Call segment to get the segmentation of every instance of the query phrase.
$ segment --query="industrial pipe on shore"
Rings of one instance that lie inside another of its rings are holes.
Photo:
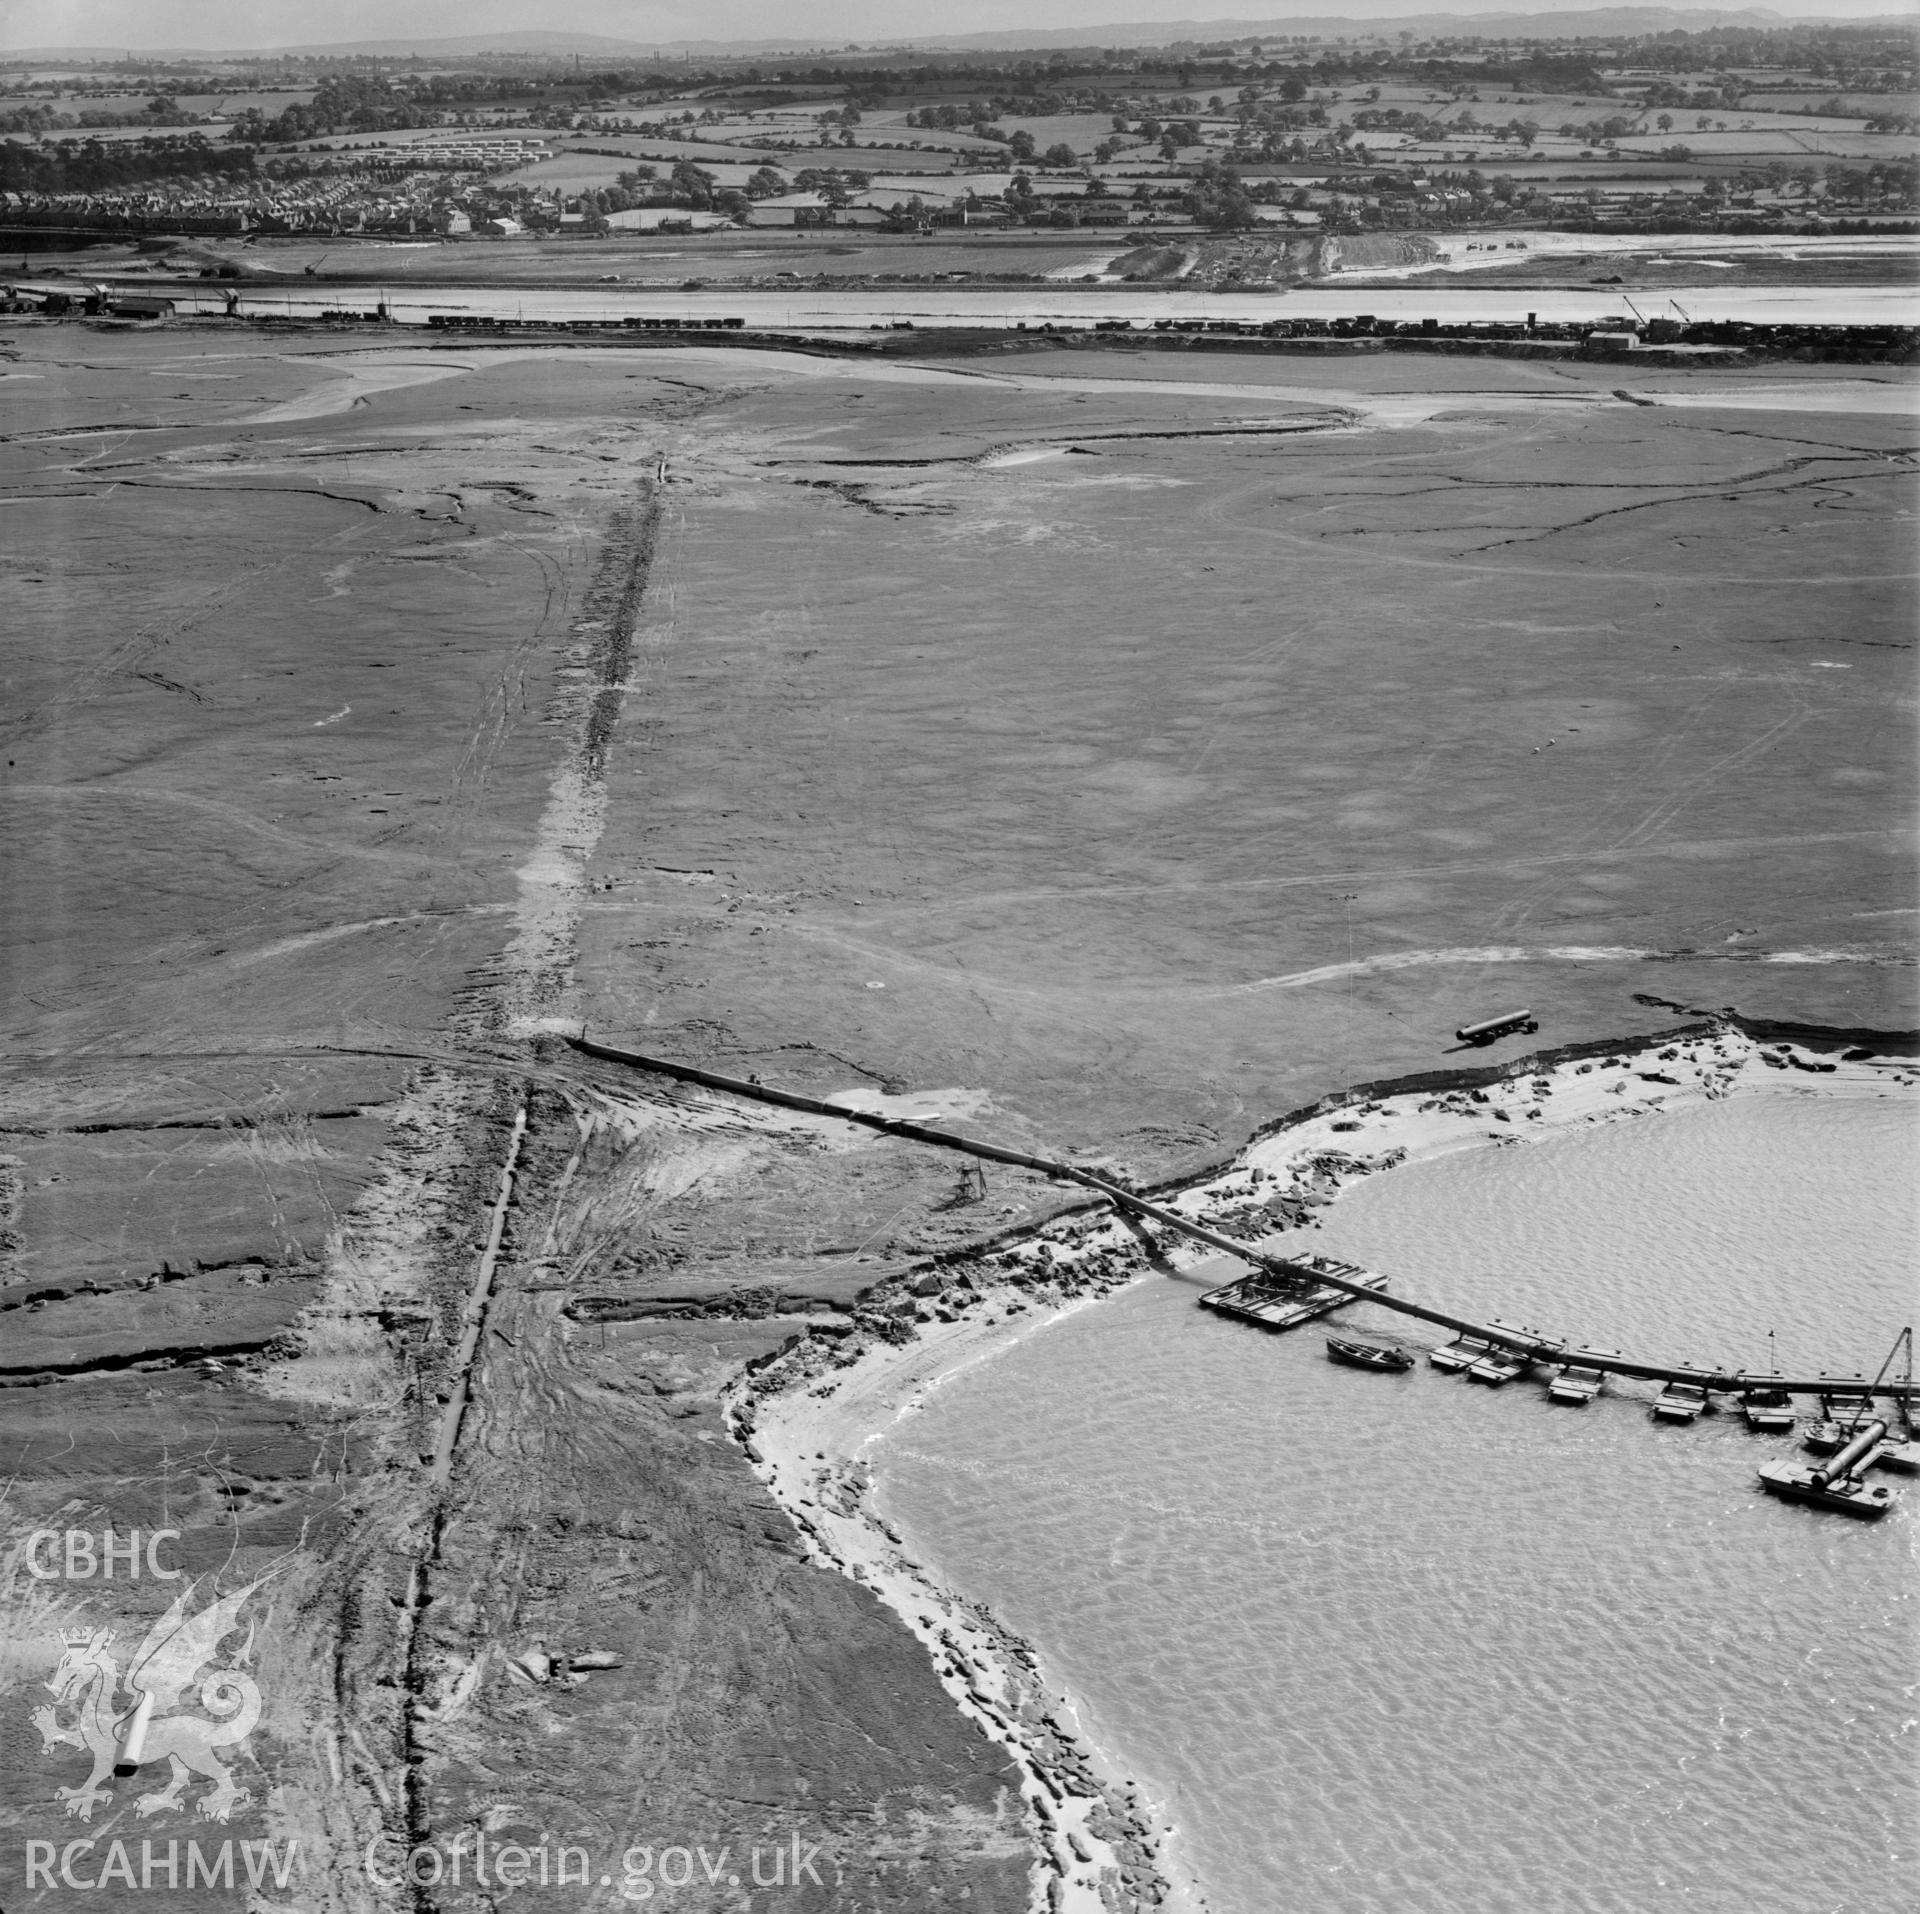
[[[1025,1168],[1084,1187],[1120,1207],[1148,1217],[1243,1262],[1289,1279],[1296,1274],[1284,1258],[1273,1258],[1084,1169],[903,1119],[863,1111],[586,1039],[585,1035],[565,1039],[575,1051],[776,1106],[829,1116],[886,1133]],[[1316,1268],[1311,1272],[1316,1281],[1387,1309],[1521,1353],[1534,1361],[1570,1363],[1645,1380],[1694,1382],[1721,1394],[1762,1386],[1800,1394],[1824,1394],[1858,1384],[1858,1378],[1798,1378],[1639,1363],[1465,1319],[1399,1298]],[[1911,1405],[1916,1388],[1910,1384],[1881,1384],[1877,1391]]]
[[[1481,1045],[1489,1043],[1506,1034],[1531,1031],[1537,1028],[1530,1009],[1525,1009],[1461,1027],[1455,1031],[1456,1040],[1464,1044]]]

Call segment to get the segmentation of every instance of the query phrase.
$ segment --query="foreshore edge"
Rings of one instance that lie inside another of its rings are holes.
[[[1035,1646],[909,1553],[898,1530],[873,1507],[867,1450],[948,1381],[1050,1325],[1138,1282],[1179,1273],[1209,1259],[1197,1246],[1156,1237],[1099,1197],[1067,1202],[1045,1217],[896,1271],[864,1294],[853,1321],[814,1325],[745,1371],[726,1394],[727,1423],[761,1481],[790,1516],[814,1559],[867,1586],[923,1643],[954,1702],[1017,1766],[1035,1845],[1033,1914],[1204,1914],[1210,1903],[1178,1852],[1178,1831],[1148,1783],[1087,1734],[1070,1691],[1049,1679]],[[1583,1124],[1650,1115],[1780,1081],[1803,1095],[1920,1082],[1920,1033],[1753,1018],[1642,997],[1687,1019],[1653,1034],[1550,1046],[1497,1062],[1354,1083],[1262,1123],[1232,1153],[1140,1190],[1217,1211],[1290,1173],[1279,1220],[1299,1224],[1356,1178],[1460,1148],[1495,1148]],[[1373,1156],[1354,1156],[1356,1132]]]

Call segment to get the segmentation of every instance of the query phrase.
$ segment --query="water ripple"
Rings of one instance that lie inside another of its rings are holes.
[[[1755,1494],[1754,1465],[1777,1448],[1723,1412],[1688,1430],[1650,1424],[1644,1385],[1624,1384],[1584,1411],[1552,1409],[1525,1383],[1495,1394],[1422,1369],[1397,1379],[1334,1369],[1314,1333],[1272,1340],[1196,1311],[1187,1289],[1144,1285],[1036,1335],[942,1391],[877,1456],[882,1504],[936,1568],[1033,1637],[1101,1740],[1162,1794],[1215,1913],[1630,1914],[1662,1905],[1712,1914],[1861,1914],[1889,1903],[1920,1821],[1914,1762],[1912,1504],[1872,1528],[1781,1506]],[[1362,1183],[1332,1211],[1321,1245],[1392,1272],[1403,1293],[1657,1356],[1765,1364],[1771,1328],[1781,1367],[1872,1368],[1912,1305],[1916,1113],[1898,1102],[1770,1095],[1416,1165]],[[1350,1323],[1405,1333],[1381,1312],[1354,1311]]]

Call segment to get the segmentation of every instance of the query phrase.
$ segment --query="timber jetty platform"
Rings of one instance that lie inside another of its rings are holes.
[[[1355,1299],[1344,1289],[1322,1282],[1323,1271],[1363,1284],[1377,1293],[1386,1289],[1388,1278],[1331,1258],[1310,1254],[1290,1257],[1199,1296],[1200,1305],[1223,1315],[1273,1331],[1284,1331],[1345,1306]]]
[[[1387,1293],[1382,1276],[1320,1256],[1305,1258],[1264,1253],[1088,1169],[906,1119],[865,1110],[589,1040],[584,1036],[565,1039],[578,1052],[766,1104],[832,1118],[973,1157],[1023,1167],[1091,1191],[1128,1214],[1144,1218],[1238,1260],[1278,1291],[1299,1294],[1309,1265],[1313,1284],[1333,1293],[1330,1309],[1350,1300],[1367,1302],[1542,1364],[1577,1364],[1582,1368],[1664,1383],[1689,1383],[1718,1395],[1762,1388],[1823,1397],[1866,1393],[1861,1375],[1792,1377],[1731,1367],[1665,1365],[1587,1349],[1574,1342],[1496,1322],[1480,1323]],[[1918,1386],[1911,1380],[1882,1382],[1873,1391],[1911,1409]]]

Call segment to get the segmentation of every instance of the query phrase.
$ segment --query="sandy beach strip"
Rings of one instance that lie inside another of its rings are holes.
[[[973,1255],[957,1254],[881,1280],[849,1317],[817,1320],[732,1390],[728,1417],[757,1471],[819,1559],[871,1588],[925,1644],[948,1693],[1019,1766],[1036,1833],[1035,1907],[1051,1914],[1100,1914],[1164,1906],[1196,1914],[1207,1904],[1179,1863],[1177,1831],[1146,1785],[1083,1733],[1071,1696],[1050,1681],[1034,1647],[909,1556],[898,1532],[872,1507],[869,1449],[947,1383],[1060,1318],[1171,1267],[1229,1281],[1242,1270],[1232,1259],[1154,1224],[1135,1225],[1106,1207],[1055,1219]],[[1642,1119],[1727,1096],[1816,1094],[1873,1097],[1920,1088],[1920,1059],[1831,1042],[1761,1040],[1725,1024],[1544,1063],[1521,1056],[1489,1082],[1468,1082],[1486,1063],[1403,1094],[1337,1096],[1264,1128],[1227,1164],[1156,1201],[1259,1250],[1302,1249],[1299,1233],[1352,1182],[1403,1164],[1466,1148],[1514,1148],[1570,1128]]]

